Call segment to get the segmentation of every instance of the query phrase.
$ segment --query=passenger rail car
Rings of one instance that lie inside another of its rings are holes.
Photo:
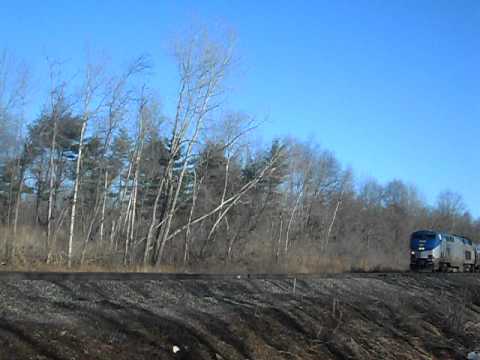
[[[413,233],[410,239],[410,254],[411,258],[410,265],[410,270],[452,271],[472,272],[480,269],[480,248],[469,239],[458,235],[425,230],[421,230]]]

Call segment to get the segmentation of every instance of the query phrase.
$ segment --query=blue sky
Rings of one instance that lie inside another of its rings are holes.
[[[170,1],[18,1],[0,1],[0,48],[6,48],[27,62],[35,75],[44,72],[46,55],[68,60],[74,65],[89,47],[105,50],[118,64],[142,53],[150,53],[155,66],[154,82],[167,105],[174,89],[174,69],[167,53],[169,39],[192,22],[231,26],[237,32],[240,69],[234,76],[229,104],[231,108],[249,113],[260,119],[268,117],[268,122],[262,129],[263,138],[291,135],[304,139],[313,139],[336,153],[343,164],[352,166],[359,178],[375,177],[382,183],[397,178],[416,184],[431,204],[441,190],[450,189],[459,192],[474,215],[480,216],[480,26],[480,2],[475,0],[395,1]],[[42,87],[42,77],[37,77],[37,90]]]

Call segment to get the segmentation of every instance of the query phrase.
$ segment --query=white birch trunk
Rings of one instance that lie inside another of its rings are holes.
[[[84,118],[82,125],[80,136],[78,155],[76,165],[75,179],[71,210],[70,227],[69,231],[68,244],[67,254],[68,264],[68,268],[71,268],[72,264],[73,254],[73,240],[75,228],[76,212],[77,203],[80,181],[80,172],[82,156],[84,136],[88,119],[89,118]]]
[[[106,203],[108,191],[108,170],[109,169],[105,170],[105,176],[103,193],[102,210],[101,214],[100,233],[100,244],[103,244],[104,236],[105,213],[106,211]]]

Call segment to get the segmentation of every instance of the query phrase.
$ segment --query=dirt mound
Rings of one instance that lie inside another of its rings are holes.
[[[276,359],[465,359],[468,352],[480,348],[480,277],[459,274],[441,275],[390,275],[380,278],[347,277],[334,279],[296,280],[295,292],[292,280],[168,281],[109,281],[87,282],[0,281],[0,359]]]

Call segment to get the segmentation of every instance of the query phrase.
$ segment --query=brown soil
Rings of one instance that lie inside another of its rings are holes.
[[[294,293],[292,280],[166,281],[106,281],[86,282],[0,281],[0,359],[265,359],[465,359],[468,352],[480,348],[480,275],[400,275],[390,274],[380,278],[347,276],[335,279],[297,280]],[[173,348],[178,346],[179,350],[175,355]]]

